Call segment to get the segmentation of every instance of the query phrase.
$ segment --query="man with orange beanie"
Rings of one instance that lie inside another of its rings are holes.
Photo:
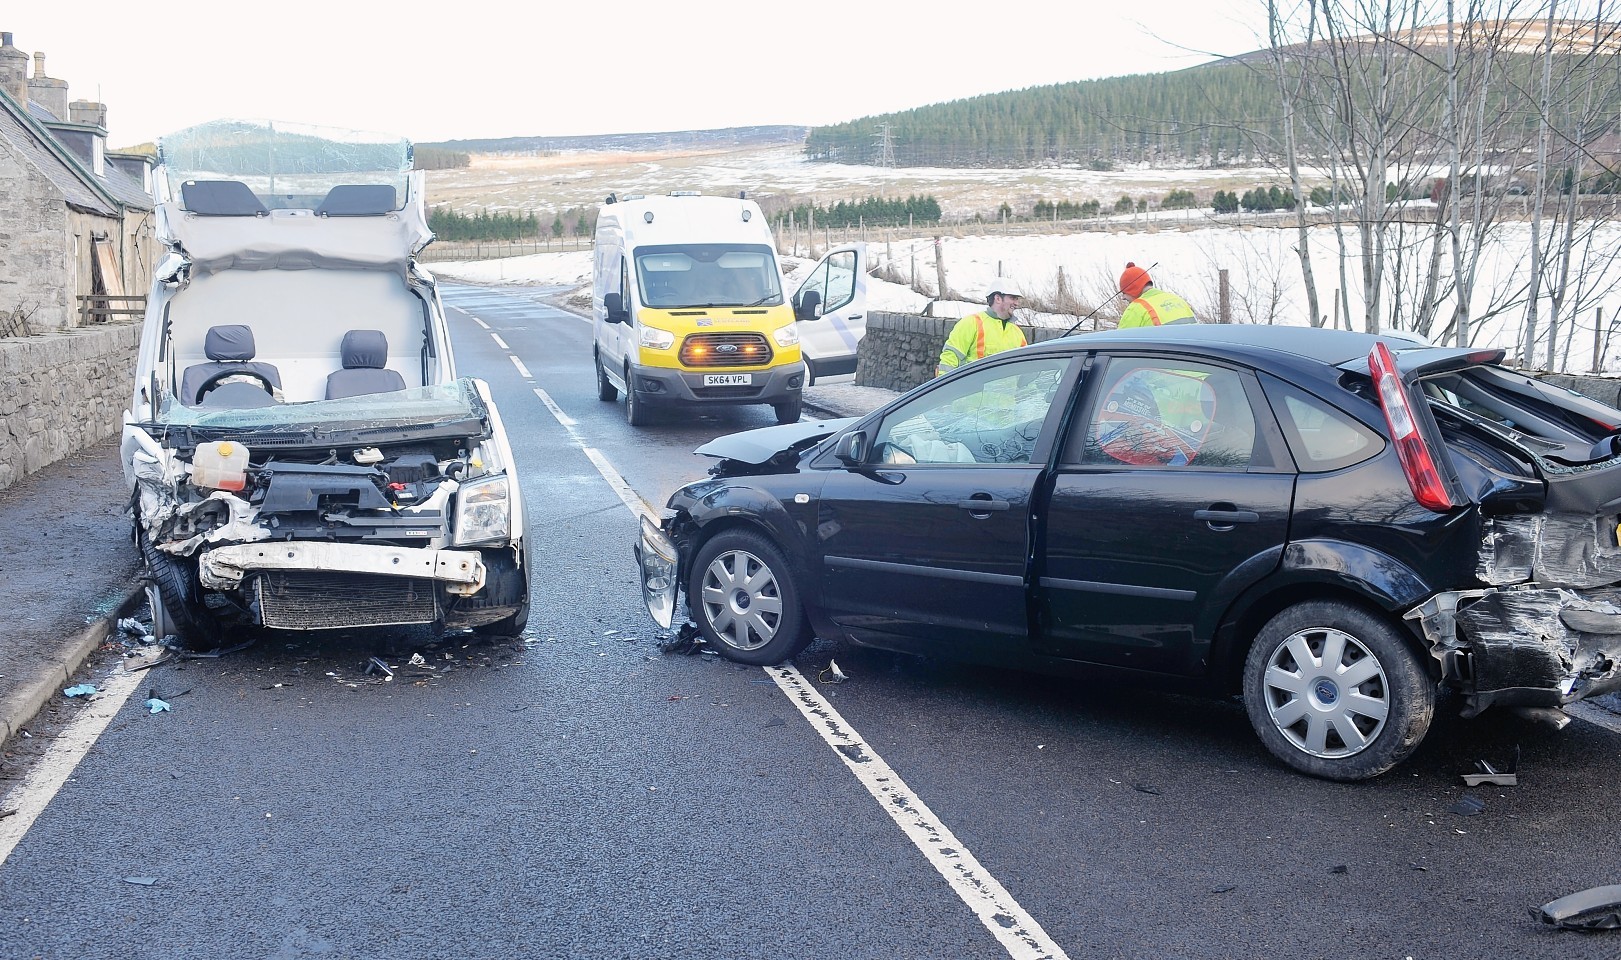
[[[1147,271],[1129,261],[1119,279],[1119,290],[1132,300],[1124,311],[1118,324],[1118,329],[1198,322],[1190,305],[1183,299],[1173,293],[1154,287]]]

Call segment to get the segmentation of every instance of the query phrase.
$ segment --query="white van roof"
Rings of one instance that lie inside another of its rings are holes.
[[[636,197],[600,205],[597,229],[616,228],[622,232],[627,246],[673,243],[752,242],[770,245],[772,240],[769,226],[758,205],[752,200],[713,196],[674,195]]]

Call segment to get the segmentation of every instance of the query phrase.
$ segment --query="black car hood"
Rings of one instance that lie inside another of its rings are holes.
[[[802,422],[749,430],[717,438],[697,448],[694,452],[700,455],[755,465],[764,464],[780,454],[803,450],[840,431],[855,422],[857,418],[844,418],[832,420]]]

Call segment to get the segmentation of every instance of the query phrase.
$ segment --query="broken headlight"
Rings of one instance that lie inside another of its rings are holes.
[[[462,484],[458,492],[455,514],[454,544],[458,546],[507,540],[510,536],[510,502],[508,492],[508,479],[504,474]]]

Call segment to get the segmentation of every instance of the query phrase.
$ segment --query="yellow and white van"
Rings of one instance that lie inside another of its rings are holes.
[[[628,422],[643,425],[652,406],[708,403],[771,404],[780,424],[799,420],[805,372],[794,314],[785,301],[772,236],[758,205],[749,200],[680,193],[667,196],[609,198],[598,213],[593,276],[594,353],[599,400],[612,401],[624,392]]]

